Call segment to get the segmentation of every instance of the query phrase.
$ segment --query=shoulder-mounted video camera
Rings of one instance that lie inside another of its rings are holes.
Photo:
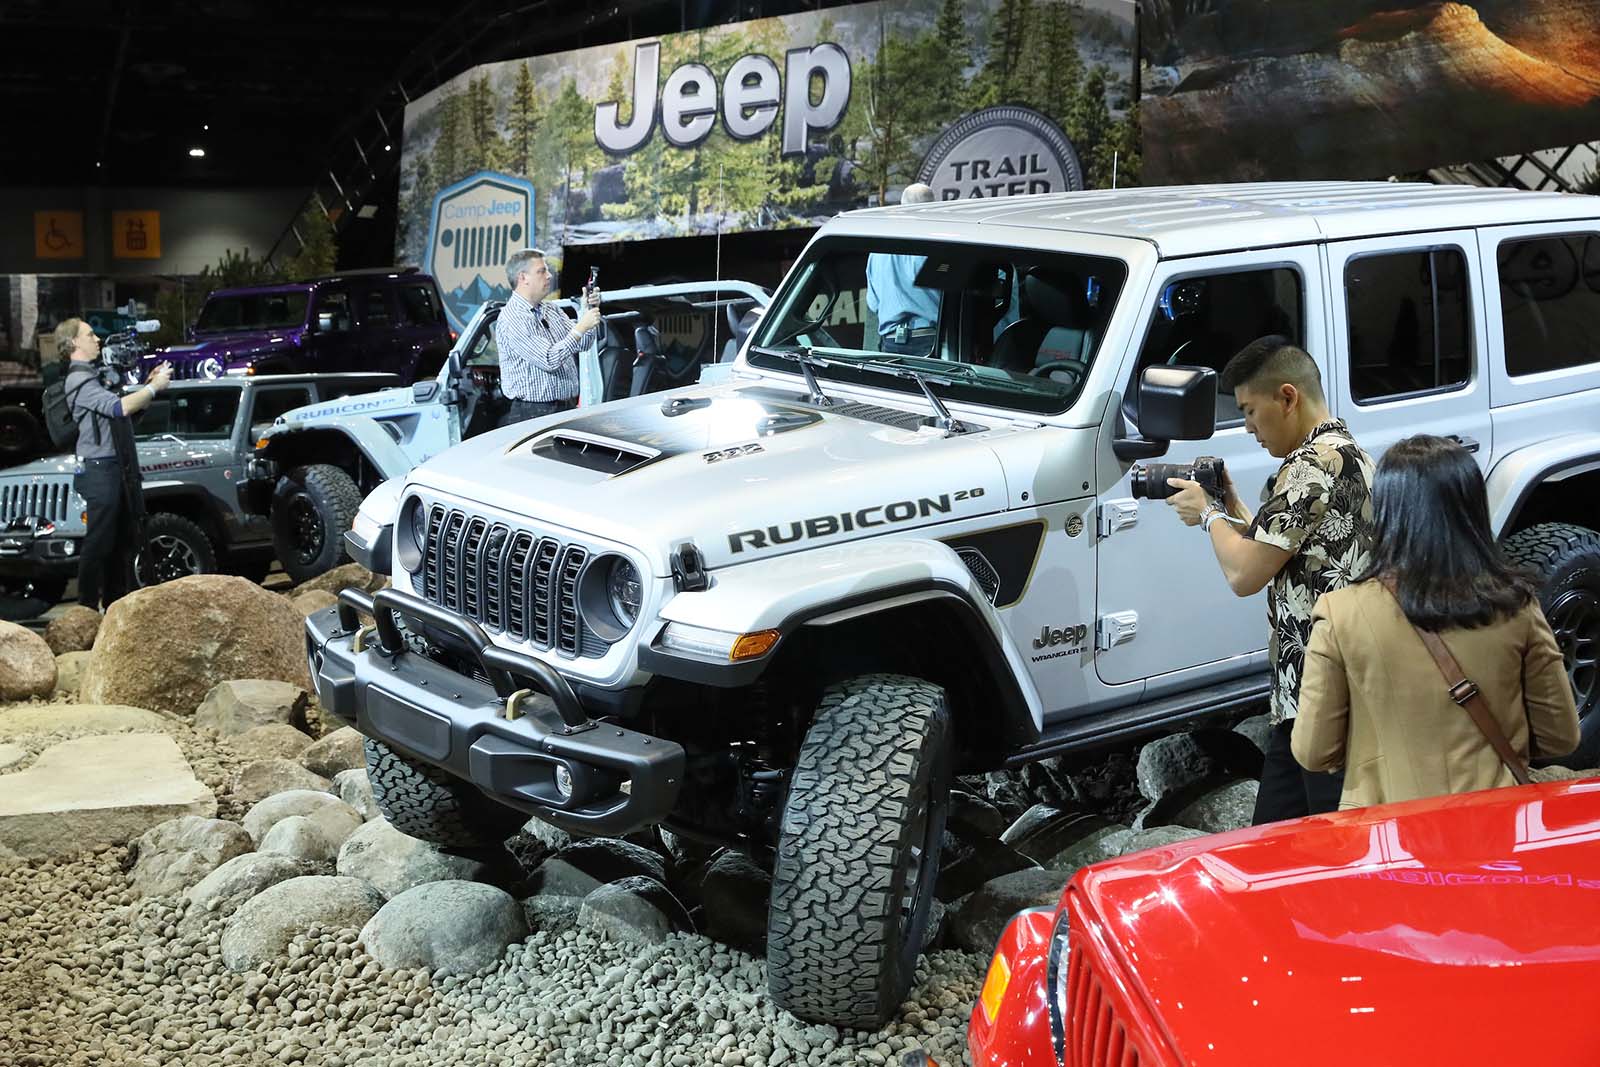
[[[131,328],[109,334],[102,343],[100,355],[100,376],[110,389],[126,384],[135,384],[140,360],[151,352],[151,346],[139,335],[157,332],[161,326],[158,319],[138,320]]]

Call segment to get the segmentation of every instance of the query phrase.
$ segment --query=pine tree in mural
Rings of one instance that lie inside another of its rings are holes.
[[[993,13],[985,63],[974,83],[974,107],[985,107],[999,104],[1022,102],[1027,80],[1022,69],[1022,60],[1029,30],[1032,0],[1001,0]]]
[[[1065,124],[1076,103],[1083,71],[1073,19],[1077,5],[1058,0],[1049,0],[1034,6],[1032,19],[1034,26],[1024,53],[1024,75],[1028,80],[1027,101],[1059,125]]]
[[[543,118],[543,104],[533,80],[530,65],[522,61],[518,66],[517,78],[508,109],[508,148],[506,168],[512,174],[531,178],[534,168],[534,156],[539,128]]]
[[[1076,148],[1085,171],[1085,183],[1092,188],[1101,188],[1110,185],[1110,155],[1105,145],[1113,125],[1105,98],[1107,87],[1107,70],[1098,65],[1085,77],[1077,98],[1067,119],[1066,132]]]
[[[965,109],[967,90],[965,70],[970,60],[972,40],[966,26],[967,17],[963,0],[942,0],[935,25],[933,51],[934,80],[929,87],[935,104],[934,116],[941,124],[957,118]]]

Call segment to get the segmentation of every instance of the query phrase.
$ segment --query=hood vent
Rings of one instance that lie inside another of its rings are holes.
[[[573,430],[557,430],[537,440],[530,449],[532,455],[613,476],[624,474],[659,458],[661,452],[646,447]]]

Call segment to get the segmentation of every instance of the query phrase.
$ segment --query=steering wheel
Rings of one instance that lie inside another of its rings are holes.
[[[1064,371],[1072,375],[1072,380],[1067,384],[1075,386],[1088,374],[1089,367],[1085,362],[1075,359],[1057,359],[1035,366],[1029,373],[1033,377],[1045,377],[1055,371]]]

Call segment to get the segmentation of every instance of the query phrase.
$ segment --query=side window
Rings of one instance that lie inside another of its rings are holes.
[[[250,421],[253,437],[256,430],[270,426],[277,417],[289,411],[312,402],[309,388],[304,386],[259,388],[254,391]]]
[[[1600,362],[1600,270],[1600,235],[1575,233],[1501,242],[1497,255],[1506,366],[1509,375],[1522,376]]]
[[[432,291],[426,286],[409,285],[398,288],[401,323],[405,325],[430,326],[438,325],[441,321],[442,314]]]
[[[1360,403],[1461,387],[1471,378],[1471,336],[1467,265],[1460,249],[1448,248],[1362,256],[1348,262],[1344,273],[1348,312],[1350,383],[1352,397]]]
[[[318,332],[340,332],[349,331],[352,327],[352,323],[349,296],[345,291],[336,290],[320,293],[315,304],[314,323]]]
[[[1222,390],[1220,376],[1228,361],[1249,343],[1261,337],[1276,334],[1289,338],[1295,345],[1305,345],[1303,281],[1298,270],[1287,266],[1265,269],[1193,276],[1172,281],[1159,293],[1137,364],[1133,385],[1125,393],[1125,413],[1136,419],[1137,382],[1147,366],[1169,364],[1210,367],[1219,373],[1216,419],[1219,427],[1239,423],[1243,419],[1231,391]]]
[[[360,297],[360,307],[363,326],[369,329],[383,328],[391,325],[391,318],[385,291],[380,288],[363,291]]]

